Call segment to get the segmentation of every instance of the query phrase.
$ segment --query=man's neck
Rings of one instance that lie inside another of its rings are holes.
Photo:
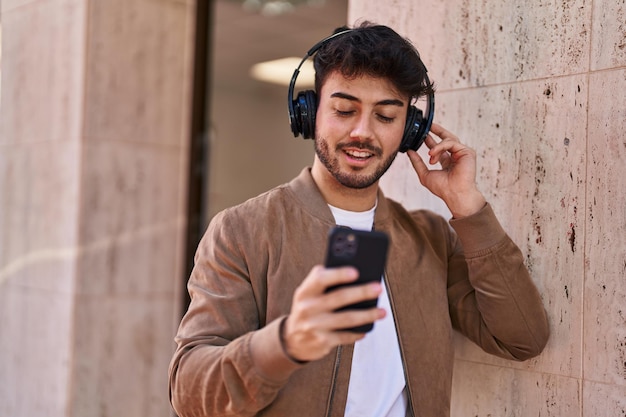
[[[345,210],[358,212],[367,211],[375,206],[378,192],[378,182],[366,188],[359,189],[347,187],[338,182],[326,169],[318,160],[313,166],[312,171],[312,175],[313,179],[320,191],[326,202],[331,205]]]

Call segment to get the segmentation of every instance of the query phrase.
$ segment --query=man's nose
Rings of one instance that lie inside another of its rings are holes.
[[[364,139],[368,139],[372,137],[373,133],[372,122],[371,118],[367,115],[361,115],[355,120],[355,124],[351,132],[351,137],[356,138]]]

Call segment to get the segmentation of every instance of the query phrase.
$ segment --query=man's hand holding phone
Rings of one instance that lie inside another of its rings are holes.
[[[294,293],[291,312],[284,322],[282,337],[286,352],[294,359],[300,361],[310,361],[319,359],[328,354],[331,350],[340,345],[353,343],[363,338],[375,321],[385,317],[385,310],[376,307],[376,301],[382,290],[380,279],[384,270],[387,250],[387,243],[371,245],[370,236],[362,237],[363,233],[368,234],[373,232],[356,232],[359,236],[358,248],[354,249],[350,241],[355,235],[347,236],[344,232],[351,229],[345,229],[338,234],[332,233],[329,237],[328,253],[325,266],[315,266]],[[340,244],[347,248],[347,253],[333,245],[337,240],[346,239],[347,245]],[[375,234],[375,239],[378,243],[381,234]]]

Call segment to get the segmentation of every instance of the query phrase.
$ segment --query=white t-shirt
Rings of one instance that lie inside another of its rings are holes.
[[[396,330],[385,285],[383,285],[377,306],[386,310],[387,314],[385,318],[376,322],[373,330],[366,335],[364,339],[356,342],[353,357],[345,415],[347,417],[405,417],[407,408],[407,399],[405,389],[405,380]],[[366,212],[351,212],[329,205],[335,219],[336,224],[359,230],[371,230],[373,226],[374,215],[376,207]]]

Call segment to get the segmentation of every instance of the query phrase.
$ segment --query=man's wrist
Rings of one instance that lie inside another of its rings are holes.
[[[305,364],[309,362],[307,361],[300,360],[292,356],[288,351],[284,333],[285,333],[285,329],[286,323],[288,317],[284,317],[280,324],[279,331],[280,344],[285,355],[290,360],[295,363],[300,364]]]
[[[482,193],[477,190],[473,192],[455,196],[455,198],[445,201],[454,219],[459,219],[473,215],[480,211],[486,205],[486,200]]]

